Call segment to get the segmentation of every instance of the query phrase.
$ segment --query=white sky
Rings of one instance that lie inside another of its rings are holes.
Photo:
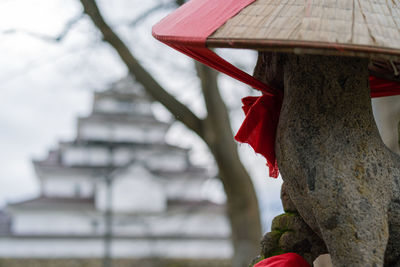
[[[61,43],[51,43],[31,36],[21,31],[28,31],[40,34],[55,36],[61,32],[66,22],[81,12],[81,6],[77,0],[0,0],[0,135],[0,206],[7,202],[31,197],[37,193],[38,187],[30,160],[43,157],[49,148],[56,146],[58,141],[73,139],[75,132],[75,120],[78,115],[88,114],[90,110],[92,90],[106,89],[108,84],[124,76],[126,71],[113,50],[99,40],[99,35],[87,18],[81,20]],[[155,41],[151,36],[151,26],[169,11],[157,12],[139,24],[135,28],[124,26],[141,12],[151,7],[155,0],[149,1],[127,0],[101,0],[99,4],[108,20],[123,37],[134,53],[164,86],[201,116],[205,113],[198,85],[192,69],[192,62],[185,57]],[[242,158],[251,171],[259,194],[264,212],[263,221],[268,222],[280,209],[279,191],[281,182],[268,178],[264,159],[253,152],[245,144],[240,149]],[[233,126],[237,129],[243,119],[240,108],[240,98],[251,92],[246,86],[229,78],[222,77],[220,82],[223,94],[229,106],[233,107]],[[205,163],[209,162],[209,156],[200,140],[181,126],[176,125],[168,136],[172,143],[177,137],[184,133],[183,145],[194,146],[194,159]],[[240,51],[222,52],[234,61],[250,70],[255,62],[255,53]],[[10,29],[18,29],[16,33],[8,33]]]

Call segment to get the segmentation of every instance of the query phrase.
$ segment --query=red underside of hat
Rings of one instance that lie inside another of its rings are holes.
[[[276,89],[272,88],[237,68],[217,55],[206,47],[207,38],[212,34],[228,20],[234,16],[244,8],[256,0],[191,0],[169,15],[153,27],[153,37],[181,52],[203,63],[236,79],[241,81],[262,92],[262,96],[253,98],[245,98],[243,101],[246,117],[244,122],[235,137],[237,141],[250,144],[256,152],[263,155],[267,160],[271,177],[278,177],[279,172],[276,160],[274,148],[276,132],[282,100],[282,92]],[[372,76],[370,77],[371,97],[379,97],[396,95],[400,95],[400,84],[396,82],[386,80]]]

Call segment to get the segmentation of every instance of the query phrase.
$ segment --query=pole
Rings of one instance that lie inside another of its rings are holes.
[[[104,250],[103,267],[112,267],[112,238],[113,234],[112,229],[113,220],[112,203],[112,194],[113,170],[112,165],[113,167],[113,148],[111,143],[109,146],[109,158],[110,156],[109,165],[109,172],[105,175],[106,195],[106,205],[104,215],[104,220],[105,224],[104,231]]]
[[[112,206],[112,179],[111,177],[107,175],[105,180],[106,184],[106,200],[105,221],[104,242],[104,256],[103,267],[112,267],[111,247],[112,245],[112,223],[113,219]]]

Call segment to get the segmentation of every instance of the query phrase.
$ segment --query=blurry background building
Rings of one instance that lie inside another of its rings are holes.
[[[144,90],[129,77],[116,83],[108,90],[94,93],[92,113],[86,117],[78,118],[76,139],[68,142],[60,142],[56,149],[49,151],[47,158],[33,161],[34,167],[40,183],[40,196],[21,202],[9,203],[0,215],[0,258],[101,258],[110,256],[114,258],[179,258],[228,259],[232,253],[229,222],[225,214],[225,204],[210,201],[202,189],[207,182],[214,179],[207,169],[193,165],[190,161],[187,149],[166,144],[165,135],[171,123],[158,121],[154,116],[151,107],[152,100],[145,94]]]

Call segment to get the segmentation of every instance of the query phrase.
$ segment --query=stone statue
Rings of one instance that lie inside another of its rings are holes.
[[[286,213],[274,219],[272,226],[273,231],[264,237],[262,255],[265,257],[284,252],[296,252],[303,255],[311,264],[318,255],[330,252],[334,266],[400,266],[400,157],[385,146],[381,139],[372,114],[368,76],[368,59],[344,57],[301,55],[289,55],[261,52],[255,72],[256,77],[285,90],[285,95],[278,128],[276,147],[278,162],[284,183],[282,190],[282,200]]]

